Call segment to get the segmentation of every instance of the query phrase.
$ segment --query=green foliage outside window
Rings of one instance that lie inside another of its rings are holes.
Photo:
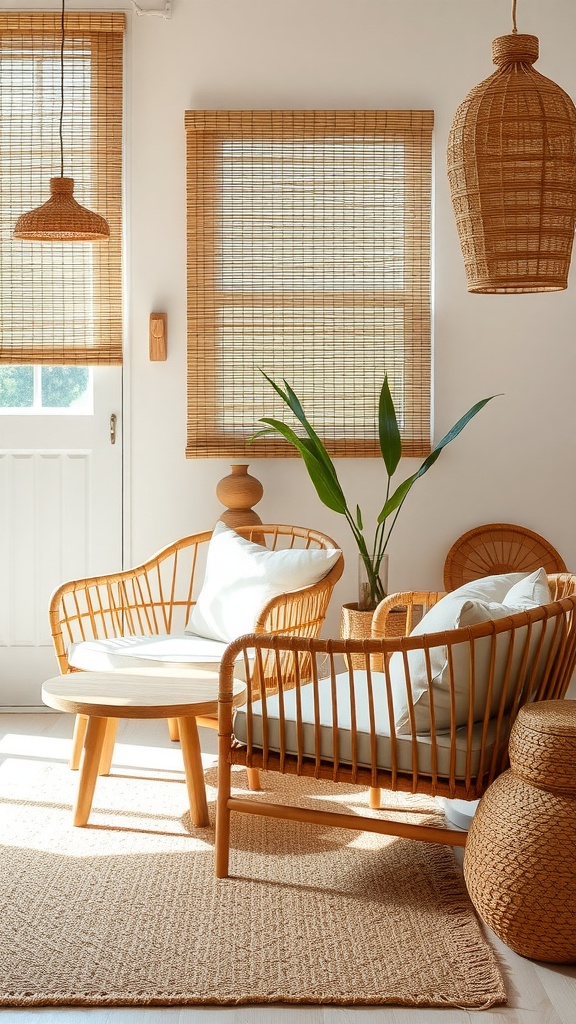
[[[0,408],[28,408],[33,405],[34,393],[33,367],[22,365],[18,366],[6,365],[0,367]]]
[[[89,379],[89,371],[88,367],[42,366],[40,376],[36,383],[39,392],[36,396],[36,405],[40,408],[70,408],[86,391]],[[31,408],[35,403],[35,394],[34,367],[25,365],[0,365],[0,408],[19,409]]]
[[[88,381],[88,367],[44,366],[42,370],[42,406],[53,408],[69,408],[75,400],[84,394]]]

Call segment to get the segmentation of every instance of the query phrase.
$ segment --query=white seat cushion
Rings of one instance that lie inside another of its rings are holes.
[[[74,668],[86,671],[103,671],[143,667],[168,667],[178,665],[205,664],[217,669],[227,644],[190,635],[166,635],[144,636],[129,635],[124,637],[84,641],[71,644],[67,652],[69,665]]]
[[[209,544],[204,582],[185,629],[192,634],[228,643],[240,636],[254,632],[256,621],[264,606],[275,597],[308,587],[320,581],[336,563],[341,555],[340,549],[315,549],[289,548],[272,550],[243,538],[220,521],[216,526]]]
[[[313,683],[300,686],[303,742],[303,755],[313,758],[317,755],[328,761],[334,760],[334,737],[331,684],[330,679],[322,679],[318,683],[319,697],[320,744],[318,753],[315,746]],[[376,743],[376,761],[379,769],[390,770],[392,745],[383,673],[372,673]],[[355,671],[353,677],[356,713],[357,763],[371,768],[368,690],[366,671]],[[343,763],[352,763],[352,743],[349,674],[336,675],[337,737],[339,760]],[[455,773],[458,778],[465,778],[468,769],[473,773],[478,769],[483,730],[480,724],[474,727],[469,743],[466,726],[456,731],[456,756]],[[296,688],[283,693],[285,740],[285,751],[298,754],[296,716]],[[266,704],[268,748],[273,751],[280,750],[280,720],[278,695],[268,697]],[[395,735],[396,762],[401,771],[413,771],[413,744],[410,737]],[[432,744],[430,734],[417,737],[416,747],[420,772],[432,774]],[[449,735],[437,736],[436,746],[438,775],[449,776],[451,759]],[[253,703],[252,742],[255,747],[263,745],[262,701]],[[234,737],[242,743],[247,743],[247,716],[245,708],[238,708],[234,720]],[[485,749],[485,758],[491,753],[496,733],[496,723],[490,722]],[[468,750],[471,756],[467,764]]]

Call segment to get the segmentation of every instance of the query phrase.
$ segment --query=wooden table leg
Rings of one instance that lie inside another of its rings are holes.
[[[179,739],[178,720],[175,718],[168,718],[167,723],[168,721],[169,736],[171,741],[177,742]]]
[[[80,764],[88,719],[86,715],[82,714],[77,714],[75,720],[72,744],[72,749],[70,761],[70,768],[73,770],[78,770]]]
[[[82,826],[87,824],[92,804],[101,756],[108,722],[107,718],[89,717],[84,744],[84,751],[81,763],[77,798],[73,815],[73,825]]]
[[[109,775],[110,773],[116,736],[118,725],[118,719],[108,718],[105,739],[103,745],[98,774],[101,775]]]
[[[189,716],[178,718],[179,732],[192,821],[196,827],[206,827],[209,823],[209,819],[199,737],[195,717]]]

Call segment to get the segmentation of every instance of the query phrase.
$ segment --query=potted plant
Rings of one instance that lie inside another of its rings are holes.
[[[464,428],[467,424],[494,396],[481,400],[465,413],[438,443],[424,460],[417,471],[408,477],[391,492],[391,481],[402,455],[402,446],[397,417],[388,382],[385,375],[379,399],[378,414],[378,436],[386,474],[384,504],[377,518],[372,543],[367,542],[362,512],[359,505],[352,511],[341,487],[334,464],[322,442],[305,414],[299,399],[288,383],[284,380],[285,391],[264,372],[265,377],[302,426],[305,434],[297,434],[287,423],[265,416],[259,421],[267,425],[251,437],[250,442],[265,434],[278,434],[290,443],[301,456],[320,500],[330,509],[344,516],[353,534],[359,553],[359,562],[365,577],[365,585],[359,594],[358,609],[372,611],[385,596],[387,588],[382,569],[387,562],[387,548],[400,511],[414,483],[432,467],[442,451]]]

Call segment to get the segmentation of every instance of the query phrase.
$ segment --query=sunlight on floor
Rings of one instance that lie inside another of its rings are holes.
[[[161,851],[170,837],[185,849],[213,850],[213,835],[203,835],[190,828],[188,803],[180,743],[170,741],[166,721],[120,722],[110,775],[98,778],[89,823],[86,828],[75,828],[72,823],[72,811],[78,789],[79,773],[69,769],[72,740],[73,716],[31,714],[24,719],[26,728],[19,729],[22,720],[7,714],[0,717],[0,831],[7,846],[81,857],[106,855],[104,837],[114,837],[117,853],[129,853],[131,836],[136,831],[143,836],[143,847],[149,852]],[[214,730],[202,729],[200,733],[203,750],[202,759],[204,769],[215,769],[217,736]],[[215,803],[215,790],[207,783],[208,803]]]
[[[69,761],[71,743],[69,738],[62,738],[35,733],[27,734],[9,732],[0,738],[0,756],[7,755],[16,757],[64,761]]]
[[[138,744],[122,741],[120,728],[114,749],[113,768],[134,769],[141,771],[166,772],[183,772],[182,756],[179,743],[162,744],[151,734],[146,737],[147,742]],[[9,757],[30,760],[42,760],[67,763],[70,758],[72,738],[45,734],[42,730],[34,730],[27,734],[8,732],[0,736],[0,758]],[[202,761],[205,768],[213,767],[218,761],[215,752],[202,752]]]

